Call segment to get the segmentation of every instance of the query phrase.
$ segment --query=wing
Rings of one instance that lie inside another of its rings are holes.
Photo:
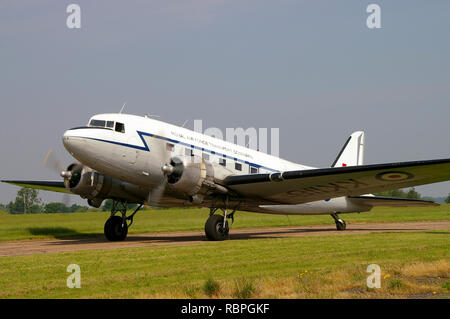
[[[69,190],[67,190],[64,184],[64,182],[60,181],[26,181],[4,180],[0,181],[2,182],[12,184],[17,186],[24,187],[33,188],[48,191],[58,192],[72,194]]]
[[[419,207],[436,206],[440,206],[440,205],[431,201],[421,200],[416,199],[394,198],[389,197],[367,196],[352,196],[348,198],[353,202],[364,205],[371,206],[379,206],[402,207]]]
[[[355,166],[346,167],[291,171],[279,173],[228,176],[224,181],[226,186],[241,196],[255,199],[258,198],[272,201],[282,204],[297,204],[345,196],[357,196],[372,193],[450,180],[450,159],[435,160]]]

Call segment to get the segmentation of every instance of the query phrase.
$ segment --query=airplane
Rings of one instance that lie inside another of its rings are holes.
[[[119,113],[93,115],[87,125],[68,129],[61,138],[65,148],[77,161],[60,173],[63,181],[35,181],[1,180],[5,182],[19,186],[78,195],[87,201],[89,205],[98,208],[105,199],[113,199],[111,214],[104,226],[105,237],[112,242],[125,240],[136,213],[145,205],[164,207],[209,207],[210,214],[205,224],[205,234],[208,240],[216,241],[228,239],[235,212],[239,210],[258,213],[292,215],[329,215],[334,219],[337,230],[346,230],[346,222],[340,218],[340,214],[366,212],[377,206],[428,206],[439,205],[428,201],[373,196],[373,193],[450,180],[450,158],[444,159],[363,165],[365,136],[363,131],[354,132],[347,140],[333,163],[330,167],[318,168],[302,165],[184,128],[148,117]],[[127,204],[137,204],[137,208],[127,216]]]

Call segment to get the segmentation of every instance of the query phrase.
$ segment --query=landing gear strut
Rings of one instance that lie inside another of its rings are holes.
[[[127,217],[126,215],[127,209],[127,202],[124,202],[113,200],[113,205],[111,211],[111,216],[106,222],[104,226],[104,233],[106,238],[110,241],[124,241],[128,233],[128,229],[132,224],[134,215],[141,209],[143,205],[139,205],[131,215]],[[116,215],[117,212],[121,212],[121,216]]]
[[[339,218],[337,213],[333,213],[335,214],[331,214],[331,215],[335,221],[337,230],[341,231],[346,229],[346,225],[345,221]]]
[[[224,211],[223,212],[223,216],[219,214],[214,214],[219,208],[210,208],[210,215],[205,225],[205,233],[208,240],[215,241],[220,241],[225,240],[229,238],[229,229],[230,225],[229,224],[228,219],[231,219],[231,224],[235,223],[234,222],[234,214],[237,209],[237,207],[233,210],[231,214],[228,214],[228,196],[225,202],[225,208],[220,210]]]

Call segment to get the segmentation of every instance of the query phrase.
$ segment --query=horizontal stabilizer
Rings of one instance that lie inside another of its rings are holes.
[[[435,206],[440,206],[440,205],[431,201],[422,200],[414,199],[396,198],[390,197],[366,196],[350,196],[349,199],[353,202],[364,205],[373,206],[378,206],[401,207],[414,207]]]

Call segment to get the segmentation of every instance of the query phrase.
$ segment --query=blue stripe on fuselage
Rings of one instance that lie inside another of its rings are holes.
[[[124,143],[107,140],[101,139],[84,137],[89,139],[108,143],[140,150],[150,152],[150,148],[144,138],[144,136],[161,139],[172,143],[181,145],[214,155],[223,156],[221,157],[226,158],[245,164],[247,164],[256,168],[260,168],[269,170],[275,172],[279,172],[279,170],[272,169],[258,164],[243,160],[230,156],[207,149],[190,144],[179,141],[161,136],[140,131],[136,131],[144,145],[143,147],[141,146]]]

